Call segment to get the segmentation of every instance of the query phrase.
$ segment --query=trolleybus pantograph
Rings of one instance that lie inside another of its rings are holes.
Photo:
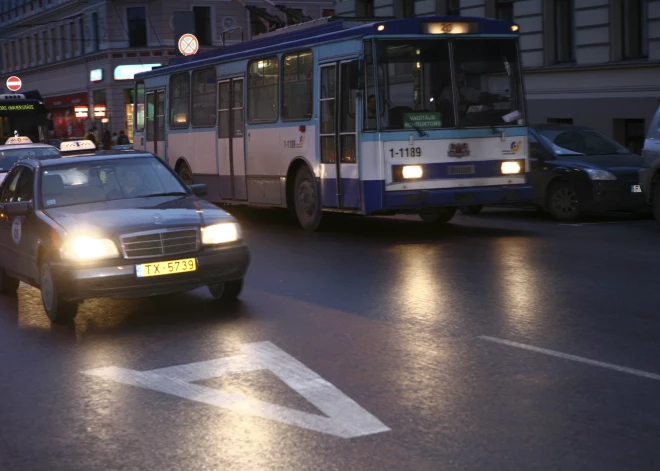
[[[239,204],[290,208],[306,230],[317,230],[325,211],[370,215],[419,214],[423,222],[447,223],[460,206],[530,202],[532,191],[529,179],[526,111],[518,39],[518,26],[510,22],[470,17],[425,17],[377,22],[324,19],[285,28],[250,41],[174,60],[170,65],[136,75],[134,147],[152,152],[166,160],[187,183],[207,183],[209,200],[221,204]]]

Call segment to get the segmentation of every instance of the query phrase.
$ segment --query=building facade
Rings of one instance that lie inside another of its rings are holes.
[[[169,64],[169,60],[178,54],[175,12],[188,12],[193,31],[199,41],[199,52],[250,39],[266,31],[266,24],[256,15],[240,3],[261,7],[284,22],[295,21],[261,1],[206,0],[148,1],[87,0],[83,3],[76,0],[0,0],[0,88],[2,93],[12,93],[4,87],[8,76],[18,76],[22,82],[22,90],[37,90],[43,96],[53,121],[52,137],[58,139],[82,137],[88,128],[96,125],[98,138],[105,128],[113,132],[125,131],[132,143],[134,89],[133,79],[134,73]],[[315,18],[333,15],[333,0],[286,0],[285,6],[306,16]]]
[[[652,117],[660,104],[660,0],[335,0],[335,11],[337,16],[378,17],[405,17],[435,15],[479,16],[513,21],[520,26],[522,59],[530,123],[562,122],[591,126],[612,137],[639,153]]]

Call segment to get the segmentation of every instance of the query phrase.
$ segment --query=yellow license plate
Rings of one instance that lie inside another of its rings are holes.
[[[196,259],[191,258],[189,259],[185,259],[163,262],[146,263],[144,264],[136,265],[136,273],[137,277],[146,277],[166,275],[196,271],[197,269]]]

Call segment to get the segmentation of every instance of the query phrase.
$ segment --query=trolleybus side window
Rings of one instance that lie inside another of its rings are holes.
[[[187,72],[182,74],[174,75],[170,78],[170,96],[169,123],[171,129],[184,129],[188,128],[190,120],[190,76]]]
[[[341,97],[339,120],[340,127],[339,131],[340,137],[341,159],[341,163],[356,163],[356,137],[357,87],[357,82],[358,70],[356,61],[341,63],[340,75],[341,79],[340,93]]]
[[[277,56],[251,61],[248,66],[248,123],[253,124],[272,123],[277,121],[279,112],[278,108],[279,94],[279,62]]]
[[[312,51],[307,51],[284,55],[283,60],[282,111],[282,120],[285,121],[307,120],[311,119],[313,106],[313,56]]]
[[[138,82],[136,86],[136,94],[135,92],[136,100],[136,108],[135,131],[140,132],[144,131],[145,127],[145,86],[144,82]]]
[[[192,72],[192,127],[213,127],[216,123],[216,111],[215,107],[216,99],[216,72],[214,68],[199,70]]]
[[[335,163],[336,155],[335,142],[337,114],[336,94],[337,90],[337,69],[336,65],[329,65],[321,68],[320,113],[321,122],[320,133],[321,163]]]
[[[365,75],[366,93],[364,103],[364,119],[363,124],[365,130],[375,130],[377,126],[377,115],[375,82],[374,65],[372,49],[372,40],[364,41],[365,71],[364,69]]]

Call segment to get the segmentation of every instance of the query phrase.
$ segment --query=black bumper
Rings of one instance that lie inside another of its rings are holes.
[[[643,193],[639,192],[636,193],[632,191],[632,187],[640,183],[636,180],[632,181],[596,181],[591,183],[591,188],[585,188],[581,203],[581,210],[588,212],[633,212],[648,209],[648,203]]]
[[[138,260],[132,261],[122,260],[119,264],[99,266],[75,266],[59,263],[53,264],[53,272],[61,294],[64,300],[75,301],[92,298],[136,298],[183,292],[212,284],[241,279],[245,276],[250,260],[249,250],[244,244],[205,251],[199,253],[165,257],[157,260]],[[136,276],[136,265],[141,263],[158,262],[194,258],[197,262],[197,271],[140,278]]]

